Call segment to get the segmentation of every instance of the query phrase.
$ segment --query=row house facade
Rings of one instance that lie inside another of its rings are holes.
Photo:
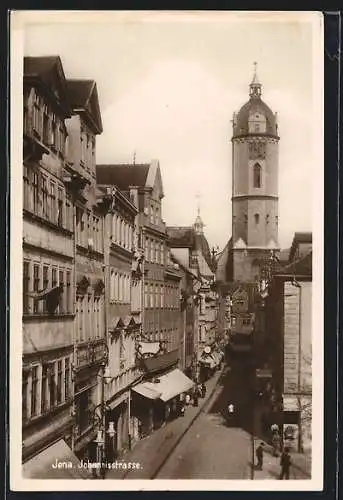
[[[115,186],[128,196],[138,209],[137,222],[137,244],[135,248],[139,261],[134,263],[135,270],[139,268],[141,279],[140,286],[141,294],[140,311],[141,327],[136,339],[136,362],[141,374],[141,380],[131,386],[130,412],[131,420],[131,437],[134,441],[150,433],[166,421],[175,408],[177,398],[187,384],[189,388],[193,383],[178,370],[180,354],[180,339],[182,335],[180,328],[181,300],[180,302],[182,273],[177,263],[173,261],[167,241],[166,227],[162,217],[162,200],[164,195],[160,169],[158,161],[153,161],[149,164],[117,165],[97,165],[97,181],[100,186]],[[164,379],[169,386],[172,378],[177,392],[165,401],[158,390],[164,385],[160,382]],[[132,302],[132,313],[135,308]]]
[[[290,250],[288,263],[274,268],[272,277],[268,284],[265,300],[266,321],[269,326],[269,339],[271,356],[272,380],[274,390],[270,408],[271,412],[269,416],[270,420],[283,426],[283,437],[288,440],[288,444],[294,451],[311,452],[312,395],[312,235],[308,233],[296,233]]]
[[[66,81],[61,62],[58,57],[25,58],[23,87],[24,105],[23,140],[23,318],[22,380],[22,457],[24,463],[62,436],[69,446],[73,446],[73,387],[74,325],[74,236],[73,201],[64,181],[66,158],[67,129],[65,123],[72,113],[67,97]]]
[[[190,271],[196,275],[200,281],[200,286],[197,287],[197,331],[195,336],[197,349],[197,373],[196,378],[206,379],[211,372],[218,366],[219,360],[215,352],[219,342],[218,317],[218,298],[215,286],[215,277],[212,267],[212,261],[209,246],[204,233],[204,226],[199,213],[192,227],[167,227],[169,237],[168,242],[172,250],[174,256],[185,266],[189,267]]]
[[[101,371],[106,358],[105,276],[104,271],[104,217],[97,203],[96,188],[95,158],[96,154],[96,135],[102,134],[102,124],[99,106],[96,83],[91,80],[67,80],[66,84],[68,100],[72,109],[72,115],[66,122],[68,137],[68,147],[65,184],[73,200],[75,236],[74,240],[75,312],[74,335],[74,413],[75,417],[74,438],[74,450],[80,458],[96,459],[94,416],[95,408],[101,404]]]
[[[124,453],[138,438],[138,425],[136,419],[132,418],[130,408],[130,389],[133,383],[141,377],[141,371],[136,362],[136,341],[140,334],[142,317],[141,290],[142,272],[141,267],[142,257],[138,244],[138,232],[137,221],[138,217],[137,200],[134,193],[125,194],[114,186],[101,183],[98,187],[98,202],[103,208],[105,214],[105,237],[104,242],[106,250],[106,289],[108,293],[106,307],[107,329],[108,362],[104,375],[104,403],[106,408],[104,425],[106,429],[111,428],[114,432],[113,438],[105,440],[106,444],[106,456],[112,460]]]

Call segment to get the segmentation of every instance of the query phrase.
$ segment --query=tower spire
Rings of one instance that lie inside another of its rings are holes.
[[[254,72],[252,81],[249,87],[249,94],[251,98],[260,98],[261,96],[262,86],[259,81],[258,79],[257,72],[257,62],[253,62],[254,68]]]
[[[196,194],[197,202],[197,216],[194,224],[194,228],[197,234],[202,234],[203,232],[204,224],[200,216],[200,198],[201,196],[199,192]]]

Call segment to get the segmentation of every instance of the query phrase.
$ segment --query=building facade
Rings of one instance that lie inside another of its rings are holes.
[[[101,403],[102,398],[101,375],[106,358],[106,333],[104,255],[104,217],[97,204],[95,167],[96,163],[96,135],[103,133],[96,84],[93,80],[67,80],[67,94],[72,110],[72,115],[66,122],[68,134],[68,160],[65,178],[65,183],[73,201],[75,232],[74,248],[75,254],[75,312],[74,335],[74,408],[75,416],[74,439],[74,450],[80,458],[97,459],[95,443],[96,431],[94,424],[94,411]]]
[[[142,274],[139,269],[140,254],[137,244],[137,218],[138,210],[134,200],[113,186],[98,185],[98,204],[103,208],[105,229],[104,245],[105,249],[105,264],[107,299],[106,304],[108,361],[104,375],[104,400],[105,408],[104,435],[105,455],[111,460],[117,458],[131,447],[131,440],[135,438],[135,425],[131,422],[130,407],[130,387],[139,378],[141,373],[136,363],[136,342],[141,330],[141,280]],[[106,429],[112,429],[113,436],[106,435]]]
[[[23,182],[23,359],[22,386],[22,423],[23,461],[30,459],[59,438],[64,438],[69,447],[73,445],[73,388],[72,377],[74,346],[74,239],[73,202],[64,182],[66,163],[66,148],[67,132],[65,120],[72,115],[67,96],[65,74],[59,57],[24,58],[24,89]]]
[[[297,232],[293,240],[289,263],[274,270],[273,277],[268,287],[268,295],[266,299],[266,317],[269,327],[270,359],[273,370],[273,381],[276,398],[280,405],[273,410],[282,411],[280,421],[283,426],[284,438],[295,451],[311,452],[312,396],[312,252],[310,244],[311,235],[307,235],[306,242],[298,241]],[[307,244],[307,249],[303,253],[301,248],[303,244]],[[299,253],[299,258],[294,257]],[[272,413],[271,419],[275,418]]]

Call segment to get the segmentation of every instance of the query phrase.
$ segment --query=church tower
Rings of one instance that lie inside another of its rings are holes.
[[[251,282],[255,281],[259,274],[259,266],[262,260],[268,257],[272,251],[278,251],[278,144],[279,140],[277,122],[277,117],[262,99],[262,86],[257,77],[256,62],[253,78],[249,88],[249,100],[233,118],[232,155],[232,276],[233,281]]]

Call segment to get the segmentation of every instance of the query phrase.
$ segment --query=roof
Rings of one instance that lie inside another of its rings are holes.
[[[312,250],[309,253],[297,260],[277,270],[277,274],[282,276],[283,275],[305,276],[312,277]]]
[[[295,232],[289,254],[289,260],[292,260],[297,246],[300,244],[312,244],[312,232]]]
[[[68,98],[73,108],[77,108],[84,107],[88,104],[93,88],[94,84],[94,80],[79,80],[67,79],[66,83]]]
[[[82,110],[86,113],[86,117],[90,121],[90,125],[96,133],[100,134],[103,130],[100,110],[96,84],[95,80],[88,80],[68,79],[66,82],[66,87],[68,99],[73,110]]]
[[[294,237],[293,239],[298,242],[305,243],[312,243],[312,232],[295,232]]]
[[[145,187],[149,171],[150,164],[134,164],[136,165],[128,164],[102,164],[96,166],[96,180],[99,185],[114,185],[123,190],[128,190],[130,186]]]
[[[236,124],[234,128],[234,136],[244,135],[249,133],[248,121],[250,113],[258,112],[264,115],[266,119],[266,134],[269,134],[277,136],[277,128],[275,116],[274,114],[267,104],[260,98],[251,97],[248,102],[244,104],[236,116]]]
[[[44,92],[46,94],[63,108],[66,116],[70,116],[70,107],[66,93],[66,80],[60,56],[56,55],[54,56],[28,57],[24,57],[24,82],[32,81],[36,85],[40,85]]]
[[[195,235],[193,227],[183,227],[169,226],[166,228],[169,240],[169,246],[172,248],[193,248],[195,243]]]
[[[206,238],[203,234],[196,234],[195,237],[195,241],[196,249],[200,251],[204,258],[208,266],[212,272],[214,267],[211,253],[210,248],[208,242]]]
[[[283,262],[287,262],[289,259],[290,248],[286,248],[288,249],[281,249],[278,256],[279,261]]]

